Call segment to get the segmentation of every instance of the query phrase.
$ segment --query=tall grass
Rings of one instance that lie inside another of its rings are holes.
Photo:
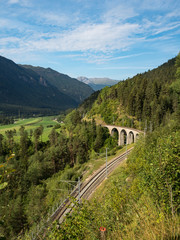
[[[152,200],[148,199],[149,198],[144,198],[144,206],[135,203],[131,206],[132,210],[132,217],[131,222],[120,222],[124,225],[124,229],[122,231],[119,227],[119,222],[116,223],[117,229],[115,228],[113,232],[110,232],[107,239],[112,240],[110,239],[117,240],[155,240],[159,239],[166,240],[176,240],[180,239],[180,218],[177,213],[173,216],[165,213],[157,207],[152,205]]]

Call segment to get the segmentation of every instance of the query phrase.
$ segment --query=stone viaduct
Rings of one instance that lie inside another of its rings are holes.
[[[102,125],[100,126],[108,128],[111,136],[113,135],[116,130],[118,133],[118,143],[119,147],[121,145],[127,144],[125,143],[130,144],[136,142],[136,141],[141,133],[142,133],[142,131],[135,129],[131,128],[123,127],[112,125]]]

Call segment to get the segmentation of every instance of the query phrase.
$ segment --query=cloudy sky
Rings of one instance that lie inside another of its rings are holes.
[[[166,61],[176,56],[180,50],[180,0],[81,0],[0,0],[0,55],[11,59],[17,63],[26,64],[30,64],[35,66],[50,67],[62,73],[68,74],[72,77],[84,76],[91,77],[108,77],[114,79],[122,80],[153,68],[157,67]]]

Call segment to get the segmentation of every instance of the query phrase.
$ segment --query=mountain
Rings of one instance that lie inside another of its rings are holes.
[[[33,113],[52,114],[60,112],[58,111],[63,111],[69,108],[73,108],[78,106],[79,102],[86,97],[88,97],[93,91],[90,87],[73,79],[72,78],[70,82],[70,77],[66,76],[70,88],[75,85],[76,86],[80,86],[77,92],[75,87],[74,93],[72,90],[72,97],[69,91],[67,95],[65,90],[60,91],[56,86],[51,83],[50,79],[41,75],[29,68],[18,65],[12,61],[4,57],[0,56],[0,112],[11,114],[16,114],[20,111],[27,114],[32,115]],[[58,73],[50,69],[46,70],[54,73],[55,72],[58,76]],[[75,100],[75,96],[79,93],[80,97]],[[64,86],[64,90],[67,88],[68,84]],[[65,79],[63,79],[62,83],[65,83]],[[82,90],[84,86],[85,91]],[[73,85],[74,81],[76,83]]]
[[[81,105],[79,109],[84,113],[87,113],[86,117],[92,118],[93,116],[109,124],[115,123],[117,125],[127,126],[144,129],[145,128],[156,128],[156,127],[166,123],[171,116],[174,117],[180,113],[179,97],[180,93],[180,86],[179,81],[176,80],[176,59],[175,57],[157,68],[152,70],[135,76],[119,83],[111,87],[107,87],[101,90],[99,94],[95,96],[87,99]]]
[[[88,84],[90,87],[91,85],[91,88],[95,90],[95,91],[100,90],[105,87],[107,86],[111,86],[117,84],[118,82],[118,80],[114,80],[107,78],[89,78],[81,76],[82,77],[78,77],[77,79],[82,82]]]
[[[25,68],[31,70],[35,72],[52,85],[56,87],[59,91],[69,96],[74,99],[74,101],[78,104],[88,97],[94,92],[91,87],[86,84],[82,82],[79,82],[77,79],[69,77],[69,76],[58,72],[50,68],[35,67],[30,65],[21,65]]]

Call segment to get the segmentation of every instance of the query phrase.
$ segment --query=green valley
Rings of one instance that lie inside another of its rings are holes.
[[[180,0],[40,0],[0,0],[0,240],[180,240]]]
[[[20,138],[19,130],[21,126],[24,126],[26,131],[30,134],[30,132],[33,132],[37,127],[42,126],[43,128],[42,141],[44,142],[48,140],[48,136],[50,133],[53,127],[58,128],[56,129],[60,128],[60,124],[57,121],[55,116],[50,116],[46,117],[41,117],[35,118],[21,119],[17,120],[14,124],[0,126],[0,134],[5,135],[5,133],[9,131],[13,131],[17,133],[14,137],[15,137],[15,140],[19,140]]]

